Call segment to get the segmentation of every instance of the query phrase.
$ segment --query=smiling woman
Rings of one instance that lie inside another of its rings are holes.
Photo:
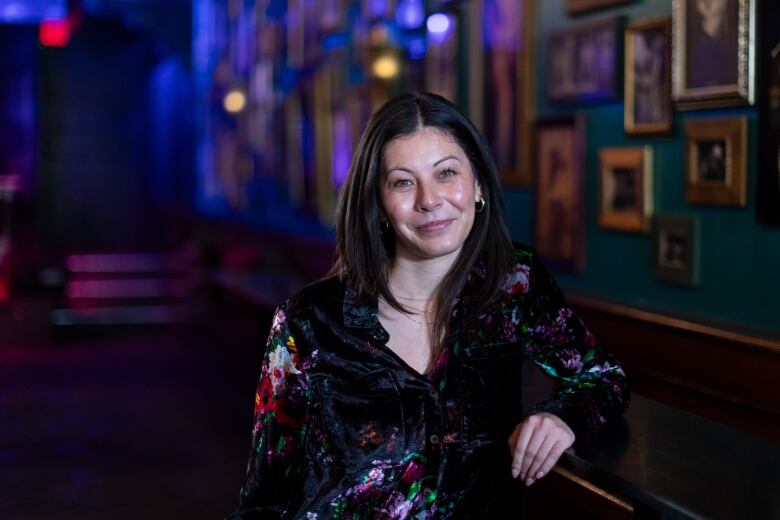
[[[547,474],[576,437],[588,437],[624,411],[629,396],[623,371],[577,318],[532,248],[511,244],[502,211],[502,197],[496,167],[482,136],[450,102],[433,94],[407,94],[388,101],[369,121],[342,191],[337,216],[338,259],[331,273],[278,307],[260,371],[252,449],[240,505],[230,518],[517,518],[521,508],[511,480],[519,477],[528,486]],[[528,410],[521,409],[521,364],[528,357],[557,382],[557,392]]]
[[[410,135],[396,139],[386,144],[380,186],[380,194],[383,216],[389,223],[396,237],[396,259],[423,259],[447,256],[455,260],[473,225],[476,205],[482,198],[481,190],[465,154],[455,140],[443,131],[433,128],[424,128]]]

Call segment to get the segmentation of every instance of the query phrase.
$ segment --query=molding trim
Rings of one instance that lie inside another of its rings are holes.
[[[780,354],[780,339],[776,339],[737,332],[657,313],[574,293],[566,295],[570,303],[577,307],[587,308],[608,313],[619,316],[692,333],[698,334],[736,343],[758,349]]]

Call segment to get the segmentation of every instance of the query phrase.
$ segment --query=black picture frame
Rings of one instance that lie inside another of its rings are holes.
[[[759,90],[758,94],[759,112],[759,135],[762,136],[758,143],[757,194],[756,217],[759,222],[780,227],[780,2],[761,2],[759,6],[758,49],[758,64]]]
[[[692,286],[698,284],[698,264],[699,260],[698,231],[698,222],[695,217],[687,215],[678,215],[664,214],[655,216],[653,220],[653,258],[652,262],[654,275],[657,280],[681,285]]]

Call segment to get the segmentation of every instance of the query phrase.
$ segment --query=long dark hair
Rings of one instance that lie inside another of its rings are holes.
[[[474,126],[451,102],[440,96],[429,93],[406,93],[389,100],[371,117],[356,149],[348,176],[340,195],[336,217],[337,259],[329,274],[344,279],[355,288],[359,295],[372,298],[382,297],[387,303],[400,312],[411,312],[397,301],[388,286],[388,272],[395,250],[393,232],[381,233],[379,183],[385,145],[393,139],[411,134],[425,127],[438,128],[453,137],[466,154],[486,202],[484,210],[475,214],[475,221],[458,257],[435,291],[435,314],[431,329],[432,360],[436,359],[449,332],[448,325],[453,304],[477,262],[484,262],[486,278],[471,298],[465,321],[474,320],[498,295],[501,279],[512,263],[513,248],[503,215],[503,198],[496,165],[485,140]]]

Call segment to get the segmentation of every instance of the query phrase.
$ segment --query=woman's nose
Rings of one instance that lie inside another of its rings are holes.
[[[418,183],[417,200],[417,207],[419,211],[432,211],[438,208],[442,205],[442,198],[436,186],[424,182]]]

